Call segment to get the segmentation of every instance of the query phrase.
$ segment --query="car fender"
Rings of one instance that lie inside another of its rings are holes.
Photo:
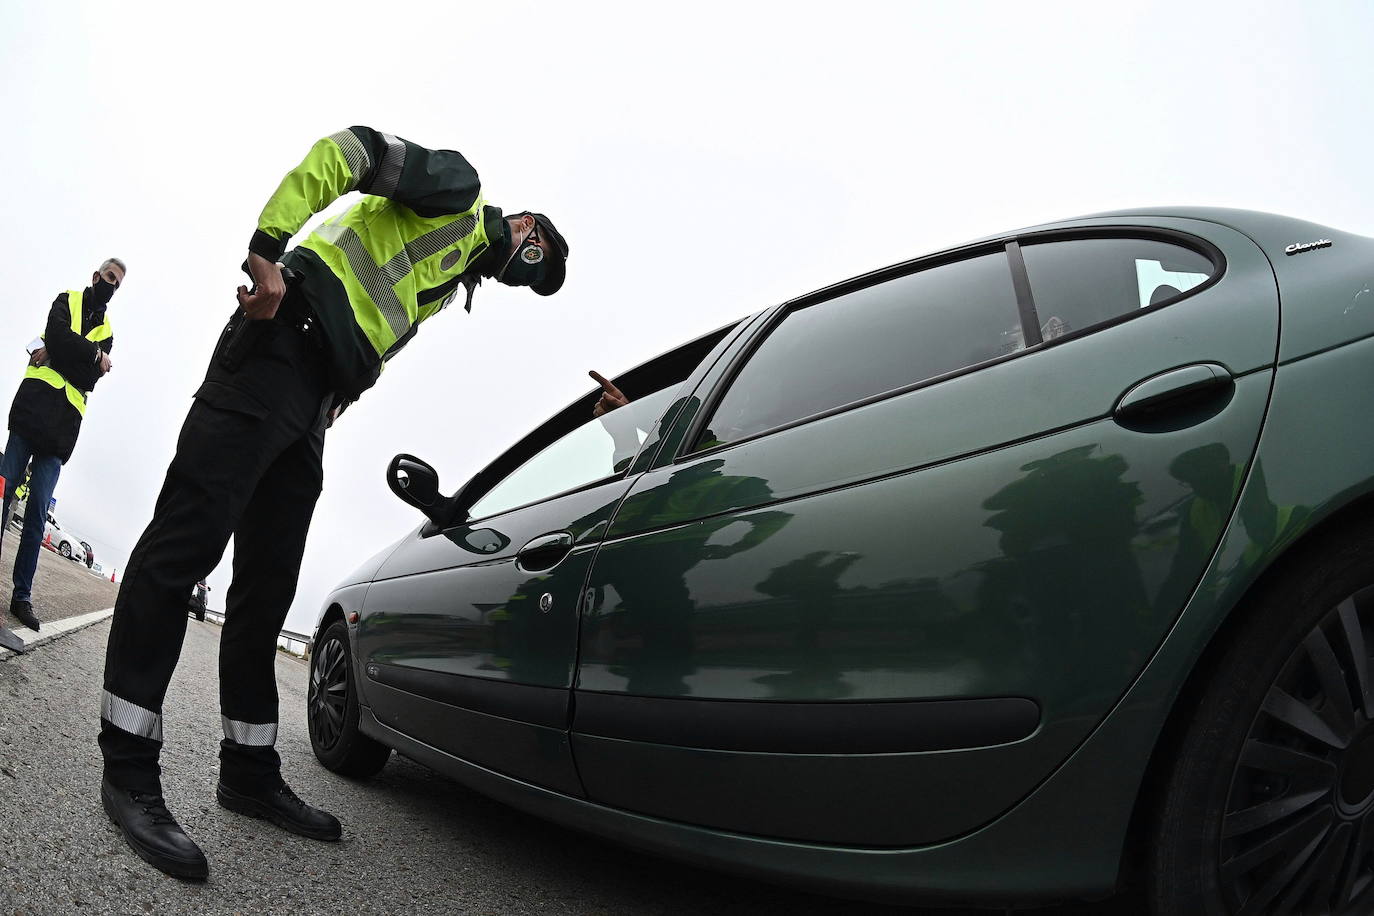
[[[353,615],[361,613],[368,592],[371,586],[370,581],[340,587],[334,590],[325,600],[313,633],[312,645],[317,645],[325,630],[337,620],[342,620],[348,623],[350,634],[349,659],[355,670],[354,682],[358,687],[360,702],[365,703],[365,688],[366,682],[353,649],[354,643],[352,634],[356,626],[352,621]]]

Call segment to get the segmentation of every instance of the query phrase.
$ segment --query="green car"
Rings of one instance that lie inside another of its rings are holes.
[[[425,461],[398,455],[387,480],[427,521],[351,576],[326,600],[317,634],[308,707],[313,749],[327,768],[357,776],[377,772],[393,749],[524,810],[666,856],[831,894],[914,903],[1006,905],[1097,898],[1143,882],[1157,914],[1371,914],[1374,901],[1374,241],[1290,218],[1236,210],[1159,209],[1104,214],[1010,233],[873,272],[755,314],[648,362],[616,379],[630,403],[594,418],[594,390],[536,429],[448,497]]]

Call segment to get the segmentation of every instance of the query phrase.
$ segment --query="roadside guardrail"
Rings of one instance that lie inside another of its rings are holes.
[[[279,632],[277,641],[278,647],[283,649],[289,653],[304,658],[309,658],[313,648],[313,636],[284,629]],[[223,612],[207,609],[206,614],[207,621],[223,626],[225,616]]]
[[[283,629],[278,636],[278,645],[289,653],[308,658],[313,648],[313,636],[302,634]]]

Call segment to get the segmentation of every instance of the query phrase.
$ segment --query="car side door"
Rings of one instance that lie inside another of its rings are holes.
[[[1089,220],[971,247],[871,276],[786,306],[698,390],[699,411],[679,417],[676,443],[631,487],[593,564],[574,693],[573,748],[589,798],[617,807],[723,829],[815,842],[891,846],[935,842],[974,828],[1009,808],[1067,756],[1124,691],[1179,613],[1216,547],[1252,456],[1268,399],[1277,339],[1278,305],[1272,269],[1255,244],[1232,229],[1194,220],[1154,219],[1131,225]]]
[[[631,464],[645,439],[658,435],[658,419],[678,406],[673,397],[692,370],[733,328],[723,328],[621,376],[620,384],[634,403],[601,418],[592,415],[600,390],[584,396],[529,435],[471,481],[454,499],[452,523],[423,526],[399,545],[378,570],[366,596],[356,634],[365,701],[381,725],[461,759],[569,794],[582,794],[567,742],[571,677],[576,651],[578,607],[590,562],[613,511],[631,484]]]

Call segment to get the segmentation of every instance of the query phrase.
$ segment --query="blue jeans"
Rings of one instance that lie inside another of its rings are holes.
[[[13,588],[11,600],[29,602],[41,544],[45,533],[48,506],[63,464],[55,455],[34,454],[32,444],[11,430],[0,467],[0,474],[5,480],[4,508],[3,519],[8,519],[14,491],[23,481],[25,469],[32,457],[28,495],[23,527],[13,569]]]

